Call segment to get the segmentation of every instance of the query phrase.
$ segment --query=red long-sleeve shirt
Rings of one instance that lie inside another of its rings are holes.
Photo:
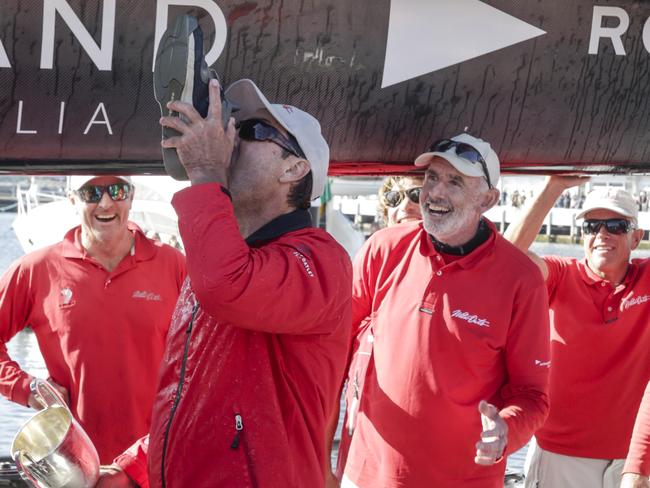
[[[650,477],[650,381],[646,389],[641,405],[639,409],[625,466],[623,472],[635,473]]]
[[[526,256],[502,238],[490,223],[491,234],[487,241],[469,254],[446,264],[419,222],[381,230],[371,237],[355,260],[353,294],[353,327],[366,317],[371,316],[374,336],[372,360],[368,370],[356,427],[344,473],[361,488],[371,487],[502,488],[505,462],[484,468],[473,463],[482,427],[477,405],[484,399],[496,405],[508,425],[508,453],[523,446],[545,418],[548,409],[547,388],[549,345],[548,307],[545,288],[540,272]]]
[[[164,479],[167,487],[318,487],[324,485],[326,460],[325,427],[336,403],[349,347],[351,302],[351,266],[345,250],[326,232],[309,226],[308,212],[299,210],[273,220],[245,241],[240,236],[230,200],[217,184],[194,185],[176,194],[173,200],[187,254],[189,281],[183,290],[173,317],[155,403],[148,448],[144,440],[117,461],[141,486],[161,487]],[[148,456],[148,474],[142,471]]]

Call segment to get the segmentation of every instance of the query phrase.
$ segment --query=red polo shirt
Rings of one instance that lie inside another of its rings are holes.
[[[616,287],[594,274],[583,261],[548,256],[545,260],[549,271],[547,282],[549,293],[551,324],[551,352],[550,391],[551,407],[547,421],[536,434],[537,441],[542,448],[558,454],[601,459],[621,459],[626,457],[637,410],[650,375],[650,260],[633,260],[623,283]]]
[[[527,257],[499,235],[491,224],[492,233],[488,240],[468,255],[447,264],[435,250],[420,222],[393,227],[374,233],[355,260],[353,298],[353,326],[369,315],[373,319],[374,347],[345,473],[354,483],[363,488],[370,487],[502,488],[505,462],[486,467],[474,464],[475,446],[482,430],[478,404],[484,398],[499,408],[509,427],[508,453],[521,447],[544,420],[548,408],[546,393],[548,370],[548,305],[543,281],[538,269]]]
[[[623,472],[638,473],[646,476],[650,476],[650,381],[645,392],[641,406],[640,406],[628,455]]]
[[[28,326],[34,331],[46,366],[53,380],[68,389],[70,396],[70,409],[95,444],[102,463],[106,464],[149,430],[158,371],[172,314],[185,276],[185,260],[182,254],[169,246],[150,240],[133,224],[128,225],[135,238],[133,250],[110,273],[85,252],[81,244],[81,228],[77,227],[69,231],[62,242],[31,253],[17,260],[0,279],[0,394],[22,405],[27,405],[31,377],[9,358],[5,344],[18,332]]]

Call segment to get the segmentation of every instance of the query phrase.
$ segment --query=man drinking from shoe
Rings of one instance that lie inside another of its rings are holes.
[[[648,324],[650,309],[650,259],[630,259],[631,252],[637,247],[644,233],[638,226],[638,207],[632,195],[622,189],[604,188],[590,192],[577,218],[582,219],[585,258],[581,260],[548,256],[542,258],[528,252],[545,277],[550,299],[552,363],[550,373],[550,412],[546,423],[536,433],[537,446],[528,454],[531,461],[525,486],[544,488],[570,487],[575,488],[601,488],[618,487],[638,407],[650,375],[650,328]],[[584,182],[584,178],[558,176],[547,179],[543,189],[518,220],[507,229],[506,237],[525,252],[534,240],[548,212],[566,189]]]
[[[351,266],[345,250],[325,231],[310,226],[309,202],[324,190],[330,153],[316,119],[294,106],[271,104],[250,80],[239,80],[225,94],[240,109],[225,131],[221,121],[219,87],[215,80],[210,85],[210,109],[204,120],[191,105],[175,101],[168,106],[186,118],[163,117],[160,122],[182,134],[163,141],[164,147],[175,147],[193,185],[173,197],[187,256],[189,280],[182,291],[173,319],[155,401],[150,436],[117,461],[134,482],[153,487],[324,487],[326,459],[325,425],[333,410],[343,376],[350,335],[351,291]],[[131,481],[120,470],[103,478],[99,486],[128,486]]]
[[[373,234],[355,260],[353,294],[353,330],[368,316],[374,340],[355,428],[341,486],[367,488],[400,488],[425,487],[448,488],[503,488],[505,463],[501,458],[525,444],[547,413],[548,339],[547,299],[541,276],[526,256],[501,237],[492,223],[481,215],[498,202],[499,159],[489,143],[466,134],[436,142],[414,162],[426,172],[420,196],[422,220],[388,228]]]

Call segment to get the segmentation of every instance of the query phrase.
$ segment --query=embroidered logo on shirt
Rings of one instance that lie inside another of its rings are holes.
[[[624,309],[628,310],[627,309],[633,306],[642,304],[647,302],[650,301],[650,295],[641,295],[634,298],[630,298],[624,301]]]
[[[457,309],[453,311],[452,316],[458,318],[467,322],[473,324],[483,327],[490,328],[490,322],[486,319],[480,318],[476,315],[473,315],[467,312],[462,311]]]
[[[143,291],[139,291],[135,290],[131,298],[144,299],[148,301],[162,301],[162,300],[161,296],[152,292]]]
[[[62,295],[63,299],[63,305],[67,305],[71,302],[73,294],[72,290],[69,288],[65,287],[60,290],[60,294]]]
[[[536,359],[535,361],[535,365],[538,366],[543,367],[550,368],[551,363],[550,359],[549,361],[543,361]]]
[[[307,260],[304,256],[304,255],[297,251],[294,251],[293,254],[296,257],[300,260],[307,273],[308,276],[313,278],[314,276],[308,261]]]

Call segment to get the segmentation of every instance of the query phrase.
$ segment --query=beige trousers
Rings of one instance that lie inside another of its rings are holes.
[[[340,488],[359,488],[344,474],[341,483]]]
[[[526,475],[525,488],[619,488],[625,459],[596,459],[567,456],[550,452],[543,449],[535,443],[531,443],[527,456],[525,473]]]

